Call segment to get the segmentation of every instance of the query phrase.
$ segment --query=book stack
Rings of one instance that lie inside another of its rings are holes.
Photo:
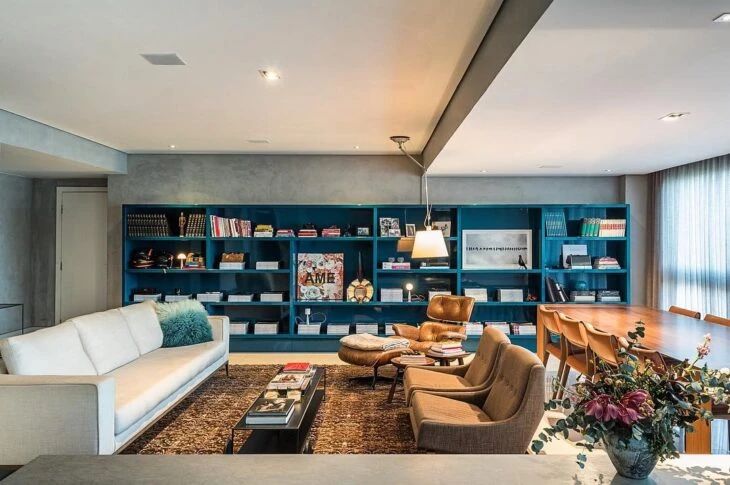
[[[185,229],[185,237],[205,237],[205,214],[199,213],[194,213],[189,215]]]
[[[291,229],[277,229],[276,233],[276,237],[294,237],[295,235],[294,231]]]
[[[459,355],[464,353],[461,342],[440,342],[432,345],[430,349],[430,353],[440,356],[448,356]]]
[[[596,291],[570,291],[570,301],[578,303],[592,303],[596,301]]]
[[[256,270],[275,270],[279,269],[280,264],[279,261],[257,261],[256,264]]]
[[[600,222],[598,236],[601,237],[624,237],[626,228],[626,219],[602,219]]]
[[[403,302],[403,290],[400,288],[380,288],[380,302]]]
[[[255,228],[254,233],[254,237],[274,237],[274,230],[272,226],[267,224],[258,224]]]
[[[513,335],[536,335],[536,326],[530,323],[513,323],[509,325]]]
[[[228,301],[233,303],[238,302],[252,302],[253,300],[253,294],[240,294],[236,293],[238,294],[229,294],[228,299]]]
[[[261,292],[259,298],[261,302],[284,302],[284,296],[283,292],[276,292],[271,291],[267,292]]]
[[[402,354],[399,359],[401,364],[406,365],[427,365],[427,359],[425,355],[421,354]]]
[[[546,211],[545,216],[546,233],[544,234],[548,237],[566,237],[567,235],[565,216],[564,212],[562,211]]]
[[[486,322],[485,325],[500,331],[508,335],[510,334],[510,325],[506,322]]]
[[[336,227],[331,227],[329,228],[323,228],[322,231],[322,237],[339,237],[341,236],[341,232],[340,228]]]
[[[548,277],[545,278],[546,284],[546,288],[548,297],[550,302],[563,303],[568,301],[567,295],[563,287],[552,278]]]
[[[226,218],[210,215],[211,235],[213,237],[251,237],[251,221],[234,218]]]
[[[292,362],[284,365],[281,372],[284,373],[297,374],[301,374],[308,375],[312,373],[314,368],[311,363],[305,362]]]
[[[382,270],[411,270],[411,262],[395,262],[384,261],[382,264]]]
[[[129,237],[163,237],[172,235],[166,215],[159,213],[153,214],[127,214],[127,232]]]
[[[222,301],[223,292],[217,291],[211,291],[213,292],[198,293],[196,296],[196,300],[200,302],[218,302]]]
[[[254,325],[254,334],[259,335],[276,335],[278,332],[278,326],[279,326],[278,322],[256,322]]]
[[[483,332],[483,324],[478,322],[471,322],[473,323],[468,323],[464,326],[466,326],[466,335],[479,336],[481,336]]]
[[[245,420],[246,424],[285,424],[289,422],[293,413],[295,401],[292,399],[285,399],[281,398],[269,399],[264,397],[258,399],[251,407],[246,416]]]
[[[298,231],[298,237],[303,238],[315,238],[318,236],[317,231],[316,229],[303,228]]]
[[[608,269],[621,269],[620,265],[616,259],[612,257],[605,256],[598,258],[594,258],[593,263],[593,269],[599,269],[603,270]]]
[[[282,373],[276,375],[267,386],[267,389],[286,390],[294,389],[301,390],[305,390],[308,385],[311,378],[308,372],[306,373],[284,373],[282,370]]]
[[[621,296],[619,290],[601,290],[596,292],[596,301],[601,302],[614,303],[621,302]]]

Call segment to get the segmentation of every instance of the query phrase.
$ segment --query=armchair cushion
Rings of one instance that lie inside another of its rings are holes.
[[[406,369],[404,380],[404,387],[406,391],[406,401],[409,402],[413,394],[416,390],[460,391],[463,391],[471,388],[470,383],[463,377],[458,375],[447,373],[437,372],[424,368],[410,367]]]
[[[99,375],[105,374],[138,358],[140,353],[127,324],[119,309],[105,311],[76,317],[70,320],[78,331],[83,347]]]
[[[149,301],[124,307],[119,309],[128,325],[129,329],[141,355],[148,353],[161,347],[163,340],[163,333],[157,315],[154,301]]]
[[[412,402],[412,409],[414,422],[418,430],[424,422],[429,421],[446,424],[468,425],[473,424],[489,423],[493,420],[478,406],[457,400],[422,392],[418,392],[413,395]]]

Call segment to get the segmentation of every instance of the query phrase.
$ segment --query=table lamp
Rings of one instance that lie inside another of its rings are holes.
[[[415,286],[411,283],[407,283],[405,286],[405,290],[406,289],[408,293],[407,300],[408,302],[412,302],[412,291],[414,287]]]
[[[184,263],[187,257],[185,253],[179,253],[177,256],[177,258],[180,262],[180,269],[184,269]]]

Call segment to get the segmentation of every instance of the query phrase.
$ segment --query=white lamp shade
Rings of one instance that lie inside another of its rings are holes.
[[[432,258],[447,257],[448,253],[444,237],[442,232],[438,230],[432,230],[429,226],[425,230],[417,231],[416,234],[411,257],[416,259],[423,258]]]

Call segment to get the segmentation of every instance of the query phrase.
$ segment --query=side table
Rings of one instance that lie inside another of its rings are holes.
[[[434,359],[427,357],[426,359],[426,363],[422,364],[406,364],[402,363],[400,357],[395,357],[389,361],[396,369],[396,373],[393,380],[389,393],[387,401],[388,403],[392,403],[397,384],[399,380],[403,381],[402,380],[405,370],[409,366],[413,365],[420,366],[434,366],[436,362]]]
[[[431,358],[437,360],[441,366],[450,366],[452,361],[457,360],[459,365],[464,365],[464,358],[472,354],[469,352],[464,352],[457,354],[449,355],[445,355],[433,353],[430,350],[426,352],[426,356]]]

